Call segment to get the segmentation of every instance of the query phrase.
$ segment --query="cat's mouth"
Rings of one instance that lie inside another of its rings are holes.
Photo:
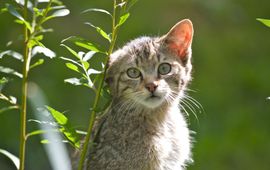
[[[161,99],[161,97],[154,94],[152,94],[146,99],[149,100],[156,100]]]

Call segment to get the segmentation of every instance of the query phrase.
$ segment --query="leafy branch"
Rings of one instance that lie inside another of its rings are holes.
[[[69,51],[74,57],[74,59],[62,57],[60,58],[66,62],[65,64],[67,68],[80,75],[80,77],[76,77],[65,79],[64,81],[72,85],[79,86],[83,86],[87,87],[94,92],[95,96],[91,109],[89,123],[86,136],[84,140],[83,146],[81,152],[78,168],[78,170],[82,170],[88,148],[89,148],[90,136],[91,136],[94,123],[97,113],[104,111],[109,104],[111,98],[110,93],[108,89],[108,85],[104,82],[106,75],[109,58],[113,51],[116,41],[120,27],[126,22],[130,15],[129,10],[138,0],[113,0],[113,9],[111,14],[109,11],[103,9],[95,8],[88,9],[82,12],[82,14],[90,13],[95,12],[99,13],[104,14],[110,17],[112,21],[111,26],[111,33],[107,33],[102,27],[95,25],[89,22],[84,23],[97,31],[96,32],[109,44],[108,50],[104,50],[101,46],[97,44],[87,40],[81,37],[76,36],[72,36],[67,38],[63,40],[61,45]],[[73,43],[76,46],[85,50],[88,52],[81,51],[77,52],[71,48],[72,47],[66,44],[69,42]]]
[[[6,55],[11,56],[16,59],[22,61],[23,68],[22,73],[20,73],[11,68],[0,66],[0,72],[7,74],[14,75],[20,78],[22,78],[21,103],[20,107],[16,105],[12,102],[14,98],[8,97],[2,94],[0,95],[1,99],[8,101],[14,105],[0,110],[0,113],[8,110],[20,108],[21,112],[20,113],[20,156],[19,169],[22,170],[24,169],[25,159],[25,153],[26,141],[29,136],[32,136],[26,134],[27,102],[28,76],[30,70],[44,63],[44,59],[40,59],[36,62],[31,65],[31,60],[36,54],[41,53],[50,58],[55,57],[55,53],[49,49],[45,47],[42,42],[44,35],[42,35],[52,29],[44,29],[43,26],[44,23],[53,18],[65,16],[69,14],[69,10],[65,8],[60,1],[56,0],[50,0],[46,1],[42,0],[34,0],[33,4],[32,1],[28,0],[22,1],[15,1],[15,7],[11,3],[6,4],[5,8],[1,9],[1,12],[8,12],[16,18],[15,22],[23,26],[23,55],[15,51],[11,50],[4,51],[0,53],[0,59]],[[47,3],[46,7],[43,9],[41,3]],[[9,45],[13,44],[11,42]]]

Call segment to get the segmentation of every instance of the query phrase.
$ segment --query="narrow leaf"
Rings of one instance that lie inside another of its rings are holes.
[[[40,59],[32,65],[31,64],[30,69],[34,69],[33,68],[43,64],[44,63],[44,59]]]
[[[94,8],[90,8],[90,9],[85,10],[81,13],[94,12],[98,12],[106,14],[110,16],[111,17],[112,17],[111,13],[103,9]]]
[[[5,112],[10,110],[19,109],[19,106],[15,105],[17,106],[11,106],[5,107],[0,109],[0,114],[4,113]]]
[[[58,111],[48,106],[46,106],[47,109],[51,114],[58,124],[63,126],[67,124],[68,120],[66,116]]]
[[[7,151],[2,149],[0,149],[0,153],[1,153],[9,158],[13,163],[16,167],[18,170],[20,166],[20,163],[19,158]]]
[[[258,18],[256,20],[260,21],[262,23],[268,27],[270,27],[270,19],[266,19]]]
[[[129,18],[130,14],[128,13],[125,14],[120,17],[119,23],[115,26],[118,27],[125,23],[128,18]]]
[[[16,76],[20,78],[24,77],[23,76],[22,74],[10,68],[5,67],[1,66],[0,67],[0,72],[2,72],[7,74],[11,74]]]
[[[86,40],[80,37],[72,36],[69,37],[63,40],[62,40],[61,44],[62,43],[66,41],[69,41],[74,43],[76,45],[80,47],[82,47],[88,50],[94,51],[97,52],[105,53],[106,52],[102,52],[97,46],[98,45],[92,44],[94,43],[89,42]],[[76,53],[77,57],[78,58],[80,59],[77,53],[74,51]]]
[[[4,57],[3,56],[7,55],[11,56],[16,59],[22,61],[23,61],[23,56],[19,53],[15,51],[9,50],[5,51],[4,51],[0,53],[0,59]]]
[[[66,63],[65,65],[70,69],[72,70],[80,73],[80,71],[77,66],[71,63]]]
[[[86,61],[81,61],[83,65],[83,66],[85,69],[86,70],[89,68],[90,64]]]
[[[76,53],[78,52],[76,52],[72,49],[66,45],[65,44],[61,44],[61,46],[65,47],[69,52],[79,59],[80,59],[79,55]]]
[[[85,24],[90,26],[96,29],[96,30],[99,34],[110,42],[111,42],[111,38],[110,38],[109,34],[108,34],[101,28],[96,26],[89,22],[85,22]]]
[[[56,11],[50,16],[55,17],[61,17],[66,16],[71,12],[67,9],[61,9]]]
[[[15,7],[10,4],[5,5],[7,6],[8,12],[20,20],[25,21],[25,19],[17,12],[18,11],[14,8]]]
[[[53,132],[59,132],[59,130],[55,129],[52,129],[48,130],[36,130],[31,132],[26,135],[26,138],[28,138],[32,136],[43,134]]]
[[[32,57],[36,55],[37,53],[41,53],[45,55],[45,56],[50,58],[54,58],[56,55],[54,52],[49,49],[45,47],[39,46],[35,46],[32,51]]]
[[[48,106],[46,106],[46,107],[51,114],[55,120],[60,126],[59,130],[62,132],[72,145],[79,149],[80,146],[80,141],[76,132],[71,126],[68,121],[68,119],[65,115],[54,109]]]
[[[81,66],[78,62],[69,58],[61,57],[59,58],[65,61],[68,61],[79,66]]]
[[[84,55],[83,60],[83,61],[87,61],[91,59],[94,55],[96,52],[94,51],[90,51]]]

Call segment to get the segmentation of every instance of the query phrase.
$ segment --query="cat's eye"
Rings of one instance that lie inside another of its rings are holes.
[[[133,68],[129,68],[127,71],[127,75],[131,78],[137,78],[141,76],[141,73],[139,69],[132,67]]]
[[[163,63],[159,65],[158,69],[158,73],[162,75],[165,75],[171,72],[171,65],[168,63]]]

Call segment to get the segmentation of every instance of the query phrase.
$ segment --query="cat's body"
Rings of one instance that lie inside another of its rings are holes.
[[[191,65],[190,61],[191,55],[191,44],[193,33],[193,28],[190,20],[183,20],[174,26],[167,35],[160,38],[141,37],[132,41],[122,48],[118,50],[111,55],[107,76],[108,83],[110,87],[113,98],[111,105],[107,110],[103,117],[98,120],[95,126],[94,146],[90,149],[86,163],[86,169],[101,170],[182,170],[191,158],[190,148],[191,148],[189,132],[184,116],[179,112],[179,103],[190,78]]]

